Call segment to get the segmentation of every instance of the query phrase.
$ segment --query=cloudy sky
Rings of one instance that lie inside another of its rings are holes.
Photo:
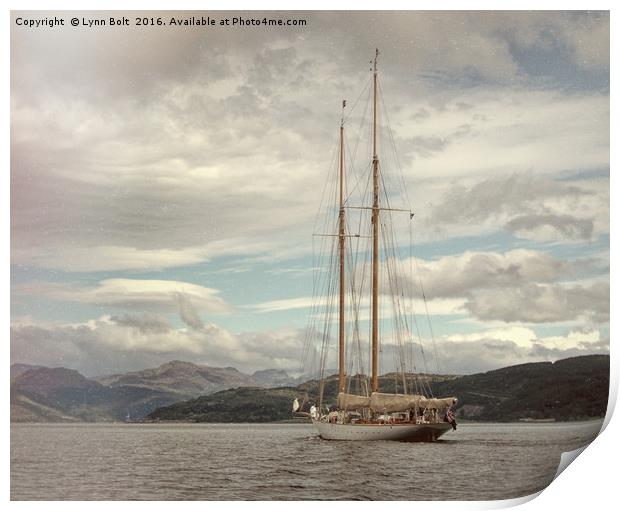
[[[50,14],[13,12],[11,38],[11,361],[69,367],[94,375],[150,367],[174,358],[249,371],[274,367],[298,371],[312,295],[312,232],[336,139],[342,98],[356,99],[369,79],[368,62],[379,45],[381,81],[404,179],[415,212],[416,264],[425,287],[441,372],[466,373],[530,361],[609,351],[609,17],[606,13],[554,12],[446,12],[266,13],[271,18],[304,18],[306,27],[71,27],[67,13],[64,27],[29,29],[15,25],[16,17],[43,18]],[[187,18],[207,13],[144,13],[145,16]],[[245,18],[261,18],[266,14],[242,13]],[[218,12],[217,19],[241,15]]]

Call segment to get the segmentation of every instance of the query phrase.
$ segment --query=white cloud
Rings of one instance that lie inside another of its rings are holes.
[[[219,314],[230,313],[235,309],[218,295],[219,291],[214,289],[190,283],[171,280],[157,280],[117,278],[102,280],[97,287],[74,287],[60,284],[40,283],[32,283],[13,286],[13,293],[19,296],[40,296],[62,301],[71,301],[86,304],[160,312],[180,312],[187,315],[190,307],[194,312],[198,311]]]
[[[504,289],[480,289],[472,292],[465,307],[475,317],[482,320],[498,320],[509,322],[549,323],[579,319],[588,323],[603,324],[609,321],[609,284],[605,281],[585,286],[580,285],[544,284],[531,283]]]
[[[416,259],[413,264],[414,277],[414,285],[417,285],[417,274],[422,281],[428,297],[467,297],[475,290],[491,288],[507,289],[534,282],[552,282],[568,278],[574,271],[570,264],[540,251],[521,249],[515,249],[503,253],[490,251],[486,252],[467,251],[460,254],[446,256],[433,260]],[[413,267],[406,260],[402,265],[403,270]]]
[[[592,330],[571,331],[565,336],[550,336],[539,338],[538,341],[542,346],[548,349],[564,350],[565,349],[586,349],[603,341],[599,330],[592,329]]]
[[[199,330],[170,327],[163,318],[150,315],[125,315],[120,317],[106,316],[80,324],[64,324],[16,322],[11,325],[11,360],[55,367],[61,365],[76,369],[88,375],[106,374],[156,366],[175,358],[216,366],[233,366],[246,372],[269,368],[280,368],[294,372],[299,370],[304,346],[304,331],[295,329],[283,329],[234,334],[218,325],[210,324]],[[574,330],[565,335],[538,337],[530,328],[513,327],[489,329],[461,336],[449,336],[437,339],[436,351],[438,359],[430,358],[431,340],[424,340],[427,360],[417,357],[416,370],[421,371],[440,371],[446,373],[472,373],[520,363],[558,359],[579,355],[609,352],[609,343],[598,330]],[[382,344],[382,371],[392,370],[389,364],[393,359],[396,346],[387,339]],[[419,355],[419,345],[415,351]]]
[[[452,342],[476,342],[481,340],[490,339],[512,342],[521,348],[527,348],[531,347],[533,342],[537,339],[537,335],[532,329],[519,326],[513,326],[504,328],[491,329],[480,332],[476,332],[467,334],[457,334],[446,336],[446,340]]]
[[[410,313],[411,306],[417,314],[425,314],[427,309],[430,315],[470,315],[474,318],[487,321],[534,323],[546,323],[571,321],[575,320],[598,323],[607,323],[609,314],[609,287],[604,278],[577,279],[580,263],[569,263],[537,250],[516,249],[505,252],[469,252],[441,257],[435,260],[414,259],[390,263],[391,271],[383,267],[380,273],[386,275],[398,272],[403,281],[402,291],[414,290],[414,298],[412,302],[408,299],[399,305],[404,312]],[[300,297],[262,302],[251,307],[260,312],[270,312],[317,307],[321,310],[328,305],[336,306],[335,298],[319,297]],[[380,301],[383,319],[394,315],[388,281],[384,281]],[[359,304],[359,320],[368,319],[368,299],[363,295]],[[426,302],[422,300],[419,280],[423,283]],[[352,300],[347,296],[347,304]]]
[[[598,93],[568,94],[553,90],[534,90],[523,88],[482,88],[468,91],[462,95],[452,93],[448,96],[444,93],[418,98],[399,110],[395,121],[400,151],[414,157],[412,175],[418,179],[456,178],[476,175],[489,177],[532,169],[543,175],[603,168],[609,166],[609,96]],[[436,142],[434,150],[425,152],[420,144],[424,140]],[[430,114],[424,118],[411,120],[421,108]]]
[[[487,340],[510,341],[520,348],[531,349],[536,345],[540,345],[548,349],[564,350],[573,349],[594,349],[594,345],[603,341],[600,330],[595,329],[587,330],[572,330],[565,335],[545,336],[541,337],[531,328],[520,326],[509,326],[511,327],[493,328],[467,334],[457,334],[445,336],[445,340],[451,342],[477,342]]]
[[[298,298],[294,298],[268,301],[251,306],[254,309],[259,312],[273,312],[289,310],[310,308],[321,305],[324,306],[328,303],[325,297],[318,298],[308,297],[300,297]]]
[[[172,328],[163,318],[150,315],[126,315],[118,317],[106,315],[97,319],[79,324],[49,324],[15,323],[11,326],[11,356],[13,362],[22,361],[56,367],[61,365],[79,370],[89,375],[103,374],[138,369],[161,364],[172,359],[182,359],[214,366],[233,366],[243,371],[252,372],[257,369],[276,368],[298,370],[304,332],[293,329],[247,333],[236,335],[215,324],[208,324],[199,329]]]
[[[530,171],[490,177],[474,181],[455,182],[439,197],[428,213],[422,211],[420,216],[424,221],[425,229],[438,232],[469,234],[506,230],[521,238],[545,242],[551,241],[574,242],[589,241],[609,232],[609,182],[607,178],[573,180],[567,181],[555,180],[535,175]]]

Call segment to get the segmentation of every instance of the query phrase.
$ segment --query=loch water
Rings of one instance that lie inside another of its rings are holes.
[[[11,424],[11,500],[18,500],[437,500],[489,500],[517,498],[545,489],[556,473],[562,452],[574,450],[592,441],[602,426],[601,420],[570,423],[460,424],[457,431],[447,433],[436,443],[406,443],[386,441],[362,442],[334,442],[320,439],[310,424]]]

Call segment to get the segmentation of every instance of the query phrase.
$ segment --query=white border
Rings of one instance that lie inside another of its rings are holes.
[[[4,212],[2,253],[4,260],[2,275],[6,287],[3,296],[3,314],[6,339],[4,343],[5,363],[2,369],[6,386],[3,394],[4,410],[10,410],[8,364],[10,359],[8,338],[9,312],[9,267],[10,263],[9,242],[9,219],[10,79],[9,72],[10,40],[10,10],[241,10],[418,10],[611,10],[611,85],[616,84],[618,77],[613,63],[617,52],[617,38],[614,33],[615,3],[610,1],[574,1],[556,2],[549,0],[502,0],[483,0],[471,1],[445,0],[441,2],[425,0],[408,3],[392,0],[383,0],[377,4],[354,2],[317,0],[313,1],[299,1],[292,5],[290,1],[270,0],[255,2],[248,0],[209,1],[189,0],[158,0],[146,2],[124,0],[92,1],[87,4],[73,0],[59,0],[52,2],[41,0],[9,0],[2,34],[4,43],[3,62],[5,71],[2,83],[3,94],[5,183],[2,202]],[[618,385],[618,366],[612,341],[610,400],[604,432],[579,457],[579,461],[570,465],[553,483],[536,498],[532,496],[504,501],[476,502],[417,502],[413,504],[428,509],[495,509],[523,504],[527,510],[572,509],[590,509],[609,505],[616,500],[615,470],[619,431],[618,419],[610,420],[617,399]],[[287,502],[250,503],[236,502],[235,507],[255,506],[273,509],[295,506],[303,508],[330,507],[376,507],[375,503],[357,503],[353,504],[304,502],[291,504]],[[8,442],[10,431],[8,414],[5,414],[5,436],[2,444],[3,466],[2,500],[8,503],[10,496],[9,470],[10,464],[10,452]],[[18,509],[42,508],[61,509],[82,509],[85,504],[76,502],[47,503],[11,502],[10,507]],[[124,509],[161,509],[169,507],[168,503],[140,502],[116,502],[113,506]],[[171,507],[197,508],[205,506],[204,502],[170,503]],[[612,109],[611,140],[616,139],[614,97],[612,92],[611,97]],[[614,292],[615,274],[612,267],[610,278],[612,284],[611,305],[612,317],[616,309]],[[615,179],[610,175],[612,219],[615,211]],[[109,502],[88,502],[88,507],[94,509],[109,509]],[[610,245],[610,260],[615,260],[613,254],[617,253],[615,238],[612,233]],[[611,169],[615,157],[614,144],[611,144]]]

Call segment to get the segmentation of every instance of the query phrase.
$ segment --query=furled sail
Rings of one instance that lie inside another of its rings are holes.
[[[396,412],[402,412],[407,411],[419,405],[421,401],[425,400],[425,396],[419,395],[389,394],[387,393],[373,393],[370,398],[370,407],[373,412],[383,412],[387,413]]]
[[[370,397],[361,396],[352,394],[344,393],[338,393],[338,408],[342,410],[352,411],[370,407]]]
[[[449,397],[447,398],[442,398],[424,399],[420,401],[419,406],[426,409],[435,409],[439,410],[448,408],[457,402],[457,397]]]

